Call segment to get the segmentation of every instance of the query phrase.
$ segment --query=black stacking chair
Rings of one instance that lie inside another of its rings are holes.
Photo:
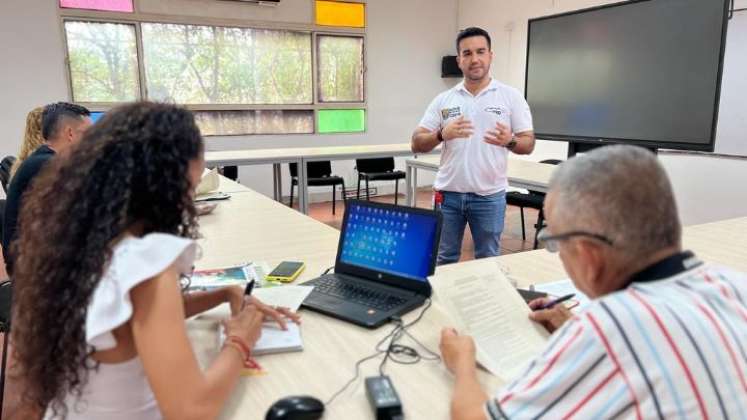
[[[343,200],[345,200],[345,186],[343,178],[332,174],[331,165],[331,161],[313,161],[307,163],[307,186],[332,186],[332,213],[335,214],[336,192],[336,186],[341,184]],[[290,163],[289,167],[291,178],[290,203],[290,207],[293,207],[294,186],[298,186],[298,169],[296,163]]]
[[[366,191],[366,199],[370,201],[369,186],[369,181],[384,181],[393,180],[395,183],[395,206],[398,201],[398,181],[405,178],[406,175],[404,171],[396,170],[393,156],[386,158],[356,159],[356,168],[358,172],[357,193],[357,199],[360,199],[360,191],[361,181],[365,179]]]
[[[507,205],[511,205],[519,207],[520,209],[522,233],[522,239],[526,240],[524,213],[524,208],[531,208],[536,209],[539,211],[537,223],[534,225],[535,229],[535,236],[533,248],[537,249],[538,245],[537,236],[538,231],[544,226],[544,213],[543,208],[545,196],[545,193],[530,190],[527,194],[519,192],[510,192],[506,194],[506,199]],[[547,159],[540,162],[543,163],[556,165],[562,162],[562,160],[552,159]]]
[[[7,194],[7,188],[10,178],[10,172],[12,167],[16,160],[17,160],[15,156],[5,156],[0,163],[0,183],[3,189]]]
[[[4,398],[4,390],[7,368],[8,349],[10,338],[11,316],[12,283],[9,279],[0,283],[0,331],[3,335],[2,361],[0,367],[0,418],[4,418],[2,413]]]
[[[234,181],[238,181],[238,167],[236,166],[226,166],[222,168],[222,172],[224,176]]]

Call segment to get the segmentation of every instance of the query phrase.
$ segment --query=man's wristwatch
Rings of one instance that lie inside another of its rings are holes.
[[[444,140],[442,133],[443,128],[440,128],[437,132],[437,139],[439,143],[442,143]]]
[[[513,150],[517,144],[517,142],[516,137],[512,137],[510,141],[507,143],[505,147],[510,150]]]

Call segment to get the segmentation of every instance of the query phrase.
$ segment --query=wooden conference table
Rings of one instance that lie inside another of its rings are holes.
[[[300,283],[315,277],[334,263],[339,231],[314,220],[247,188],[232,194],[231,200],[222,201],[213,214],[200,218],[202,257],[197,263],[197,269],[214,268],[255,260],[267,261],[271,267],[283,260],[302,260],[308,265],[296,283]],[[220,417],[224,419],[261,419],[270,405],[280,398],[290,395],[311,395],[325,401],[353,377],[355,361],[373,353],[375,344],[391,330],[390,326],[369,330],[309,311],[302,310],[303,352],[261,356],[257,359],[267,372],[264,376],[242,377]],[[386,364],[385,373],[390,376],[398,392],[408,419],[445,419],[449,417],[449,403],[453,379],[441,362],[423,360],[414,365]],[[747,236],[735,236],[733,232],[747,232],[747,217],[685,228],[684,246],[693,250],[705,260],[722,263],[747,272]],[[538,250],[492,258],[521,286],[566,278],[557,255]],[[379,358],[364,363],[358,381],[326,408],[325,419],[374,419],[366,397],[362,378],[378,374]],[[201,363],[205,368],[214,359],[218,351],[216,323],[197,319],[188,321],[190,335]],[[437,351],[441,327],[452,324],[436,300],[420,322],[408,330],[430,350]],[[502,384],[498,379],[480,370],[479,379],[489,393]],[[465,262],[438,269],[454,270],[474,263]],[[416,310],[404,317],[406,321],[413,320],[420,311]],[[724,243],[726,238],[732,238],[728,247]],[[413,345],[408,338],[403,343]]]
[[[556,166],[554,165],[515,159],[509,159],[507,173],[509,185],[517,188],[521,188],[546,193],[552,173]],[[440,156],[430,155],[406,160],[405,205],[413,206],[415,201],[415,195],[417,184],[417,170],[438,171],[440,163]]]
[[[276,201],[280,201],[282,197],[282,186],[281,163],[295,163],[299,165],[298,177],[299,191],[299,209],[303,214],[308,214],[308,186],[306,180],[308,176],[306,163],[315,161],[334,160],[347,160],[363,158],[375,158],[399,156],[411,156],[416,155],[411,151],[409,142],[404,143],[377,145],[338,146],[322,147],[288,148],[243,150],[215,151],[205,152],[206,165],[210,167],[234,165],[238,166],[262,164],[273,164],[273,197]],[[440,153],[436,150],[430,153]]]

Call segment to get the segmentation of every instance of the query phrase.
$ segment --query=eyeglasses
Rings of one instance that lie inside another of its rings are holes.
[[[560,241],[567,240],[576,237],[585,237],[597,240],[610,246],[613,246],[613,241],[605,236],[604,235],[583,231],[573,231],[555,235],[551,235],[547,228],[543,228],[539,232],[537,236],[538,241],[544,244],[546,250],[550,252],[558,252]]]

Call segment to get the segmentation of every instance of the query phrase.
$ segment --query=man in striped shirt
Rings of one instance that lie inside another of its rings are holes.
[[[446,366],[456,375],[452,407],[453,419],[591,418],[684,419],[694,418],[747,419],[747,275],[699,261],[693,253],[681,250],[681,231],[672,189],[665,172],[651,152],[631,146],[608,146],[572,159],[557,168],[544,206],[549,227],[541,234],[547,250],[559,253],[565,268],[577,288],[594,299],[580,314],[572,315],[561,305],[551,309],[532,312],[531,317],[554,333],[543,352],[526,367],[525,372],[490,398],[476,380],[475,349],[472,339],[449,328],[442,331],[441,349]],[[535,301],[530,306],[537,307],[545,301]]]

